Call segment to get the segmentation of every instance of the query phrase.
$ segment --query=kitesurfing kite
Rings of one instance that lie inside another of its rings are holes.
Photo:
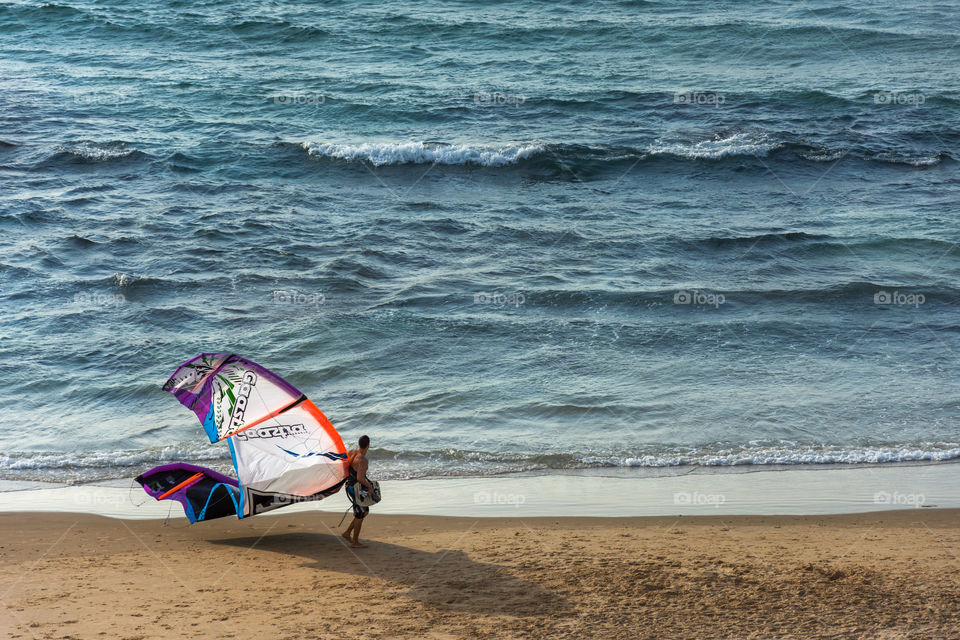
[[[173,393],[180,403],[194,411],[212,443],[227,439],[237,475],[235,479],[206,468],[183,463],[160,465],[135,478],[152,498],[178,500],[191,523],[231,515],[243,518],[298,502],[322,499],[338,492],[348,476],[347,452],[340,436],[323,413],[303,394],[286,380],[256,363],[233,354],[204,353],[182,364],[164,385],[163,390]]]

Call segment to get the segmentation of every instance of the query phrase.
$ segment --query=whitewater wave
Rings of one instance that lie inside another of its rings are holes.
[[[78,483],[109,479],[133,477],[153,466],[170,462],[180,461],[200,463],[220,471],[232,470],[228,449],[214,445],[190,444],[176,444],[167,446],[142,449],[131,449],[79,452],[33,452],[0,454],[0,479],[45,481]]]
[[[54,148],[55,154],[61,157],[65,156],[79,161],[92,163],[113,161],[123,159],[144,156],[143,152],[122,142],[100,143],[88,141],[69,145],[59,145]]]
[[[350,144],[303,141],[302,146],[311,156],[355,162],[359,161],[378,166],[412,164],[473,165],[487,167],[499,167],[516,164],[524,160],[544,157],[561,165],[567,162],[587,161],[611,162],[615,163],[661,156],[671,156],[687,159],[717,159],[736,156],[764,156],[784,145],[779,142],[773,141],[765,134],[753,134],[740,132],[699,142],[656,143],[648,148],[611,148],[558,144],[552,145],[528,144],[509,146],[448,145],[415,141],[411,142]]]
[[[692,451],[685,454],[626,456],[584,456],[575,458],[585,466],[620,467],[647,467],[654,468],[684,466],[719,467],[751,465],[765,466],[776,465],[846,465],[910,462],[942,462],[960,458],[960,443],[942,443],[937,445],[890,447],[869,447],[854,449],[847,449],[836,447],[813,447],[802,449],[779,447],[769,447],[734,449],[709,452]]]
[[[171,445],[157,448],[62,453],[56,452],[46,452],[11,454],[0,454],[0,470],[53,469],[68,467],[83,468],[129,467],[148,462],[191,461],[229,459],[229,452],[221,447],[214,446],[180,445]]]
[[[677,448],[648,453],[606,455],[565,453],[547,454],[501,453],[455,450],[446,450],[431,452],[392,452],[384,450],[370,452],[378,461],[451,463],[455,462],[514,465],[520,470],[545,469],[573,469],[615,467],[637,467],[658,468],[684,466],[701,467],[796,465],[845,465],[913,462],[941,462],[960,459],[960,443],[925,443],[860,447],[776,445],[718,445],[702,448]]]
[[[940,164],[949,154],[922,155],[915,150],[893,149],[882,151],[848,147],[826,148],[792,140],[795,136],[756,132],[720,133],[711,138],[697,141],[658,140],[648,146],[633,147],[555,143],[551,144],[529,143],[503,146],[487,145],[453,145],[418,141],[356,144],[308,141],[296,144],[314,158],[363,163],[378,167],[413,164],[470,165],[481,167],[507,167],[521,164],[541,170],[590,174],[607,167],[666,161],[719,161],[732,159],[769,158],[780,160],[795,158],[809,162],[832,163],[849,156],[860,161],[905,165],[921,169]]]
[[[939,153],[929,156],[901,155],[885,152],[873,155],[871,159],[881,162],[891,164],[904,164],[918,168],[923,168],[935,166],[941,163],[943,156]]]
[[[800,156],[805,159],[814,162],[832,162],[843,158],[849,151],[845,149],[833,149],[831,150],[823,150],[806,153],[800,153]]]
[[[463,145],[447,145],[419,142],[344,144],[306,141],[301,144],[310,155],[341,160],[367,162],[375,166],[414,164],[471,165],[490,167],[497,167],[516,163],[544,151],[544,146],[534,145],[492,147]]]
[[[372,450],[370,454],[377,466],[377,476],[381,479],[408,479],[432,477],[484,477],[523,472],[538,472],[610,468],[743,467],[744,471],[752,467],[844,465],[945,462],[960,459],[960,443],[941,442],[867,447],[813,446],[806,447],[782,445],[713,447],[706,449],[677,449],[648,453],[602,455],[565,453],[543,454],[521,453],[499,453],[448,449],[432,451],[393,451],[384,449]],[[48,452],[0,454],[0,479],[66,482],[83,482],[132,477],[153,466],[176,461],[199,463],[224,473],[234,474],[228,450],[214,445],[179,444],[170,446],[135,450],[94,451],[79,453]]]
[[[783,143],[772,140],[765,134],[753,134],[740,132],[724,136],[719,136],[709,140],[691,143],[655,143],[648,151],[649,155],[669,155],[691,159],[717,159],[735,156],[756,156],[765,157],[771,152],[781,147]]]

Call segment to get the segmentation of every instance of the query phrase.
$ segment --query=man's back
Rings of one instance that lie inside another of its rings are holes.
[[[353,449],[348,452],[349,469],[351,473],[352,479],[364,486],[370,488],[366,477],[366,473],[368,466],[368,461],[362,449]]]

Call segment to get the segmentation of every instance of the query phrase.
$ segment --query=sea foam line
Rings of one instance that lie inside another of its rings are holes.
[[[733,447],[708,450],[666,451],[648,454],[626,455],[501,453],[453,450],[427,452],[378,450],[372,455],[386,476],[397,478],[431,475],[490,475],[523,470],[619,467],[658,468],[684,466],[718,467],[727,466],[816,465],[845,465],[920,462],[934,463],[960,459],[960,443],[920,443],[912,445],[847,448],[830,446],[818,447]],[[137,450],[133,449],[80,452],[32,452],[0,454],[0,474],[10,479],[25,474],[34,477],[41,474],[82,476],[94,470],[108,471],[107,476],[125,477],[129,468],[178,461],[226,464],[230,459],[226,447],[181,444]],[[417,471],[410,475],[412,465]]]
[[[941,462],[960,458],[960,444],[950,443],[937,448],[897,447],[868,447],[857,449],[823,448],[793,449],[771,447],[771,448],[742,449],[712,452],[692,452],[688,454],[629,456],[580,456],[577,460],[587,466],[642,467],[702,466],[706,467],[750,465],[762,466],[781,465],[873,464],[903,462]]]
[[[648,153],[652,155],[670,155],[693,159],[718,159],[731,156],[757,156],[764,157],[781,146],[781,143],[770,141],[766,134],[756,135],[745,133],[738,133],[727,136],[693,143],[658,144],[649,148]]]
[[[72,156],[88,161],[101,162],[125,158],[140,152],[137,148],[127,147],[125,143],[106,143],[82,142],[82,143],[71,145],[58,145],[53,150],[60,153],[66,153]]]
[[[225,448],[212,446],[206,447],[172,445],[163,447],[138,450],[127,450],[76,452],[65,453],[51,452],[0,454],[0,471],[10,470],[14,471],[73,468],[84,468],[89,469],[102,468],[129,467],[151,462],[193,461],[229,459],[229,453]]]
[[[364,161],[376,166],[411,164],[473,165],[495,167],[513,164],[543,151],[545,147],[533,145],[493,147],[462,145],[445,145],[420,142],[347,144],[306,141],[301,145],[311,156],[315,156],[352,161]]]

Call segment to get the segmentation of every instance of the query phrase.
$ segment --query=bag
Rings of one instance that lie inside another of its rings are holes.
[[[368,490],[358,483],[354,484],[347,488],[347,493],[352,503],[360,507],[368,507],[381,502],[381,493],[378,481],[369,481],[373,490]]]

